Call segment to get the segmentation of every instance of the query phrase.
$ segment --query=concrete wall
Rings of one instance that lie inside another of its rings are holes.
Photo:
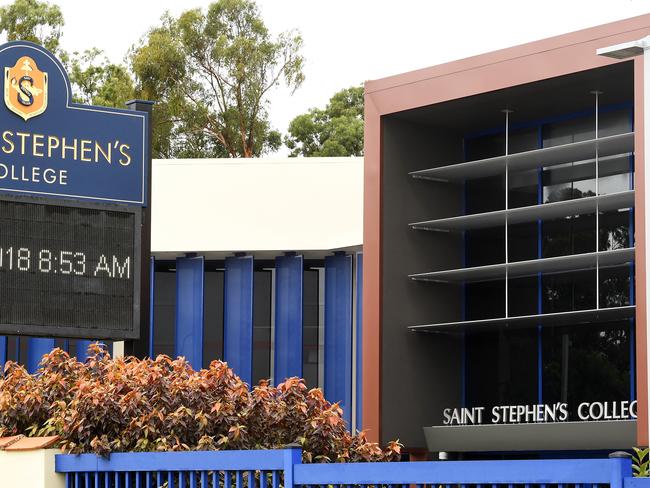
[[[153,202],[152,225],[152,252],[156,255],[163,253],[261,251],[267,250],[284,251],[332,250],[362,245],[363,222],[363,158],[213,159],[177,160],[154,160],[152,180]]]
[[[461,316],[461,297],[460,288],[430,283],[414,282],[408,278],[408,274],[462,266],[462,239],[458,234],[417,231],[410,229],[408,223],[463,213],[461,187],[414,179],[407,173],[442,163],[462,160],[462,140],[458,135],[435,127],[418,124],[389,116],[382,119],[383,131],[382,177],[383,181],[382,218],[382,385],[382,441],[398,438],[407,447],[425,447],[422,426],[439,424],[444,406],[460,403],[460,342],[457,337],[434,334],[416,334],[409,331],[407,326],[450,320],[460,320]]]
[[[35,449],[37,450],[17,451],[0,451],[0,471],[2,478],[1,486],[4,488],[16,488],[20,487],[39,488],[64,488],[65,484],[65,476],[60,474],[55,473],[55,455],[61,452],[57,449]]]

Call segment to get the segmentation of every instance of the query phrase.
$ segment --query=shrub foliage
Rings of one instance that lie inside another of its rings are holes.
[[[396,460],[400,453],[400,445],[396,440],[383,449],[378,444],[367,441],[363,432],[352,434],[346,428],[339,405],[328,402],[319,389],[308,390],[303,380],[291,377],[275,388],[264,381],[251,390],[223,361],[213,361],[208,369],[194,371],[184,358],[174,359],[161,354],[155,359],[113,358],[100,345],[92,344],[85,364],[79,362],[58,348],[44,357],[37,372],[32,376],[20,365],[9,361],[0,380],[0,436],[23,433],[27,435],[60,435],[62,450],[71,453],[93,452],[102,455],[119,451],[164,451],[280,448],[292,443],[302,445],[304,462],[351,462]]]

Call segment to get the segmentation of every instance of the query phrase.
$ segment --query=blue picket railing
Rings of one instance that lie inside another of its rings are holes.
[[[301,453],[299,449],[286,449],[282,450],[164,452],[146,453],[115,453],[105,458],[93,454],[71,455],[56,455],[55,471],[66,475],[66,488],[243,488],[247,487],[278,488],[287,481],[292,482],[291,476],[284,473],[293,473],[293,465],[300,462]]]
[[[631,462],[629,458],[495,461],[446,461],[424,462],[327,464],[301,464],[301,450],[296,448],[280,450],[250,451],[135,453],[116,453],[107,458],[91,455],[57,455],[56,460],[56,471],[66,475],[66,488],[287,488],[291,487],[312,488],[333,486],[340,488],[351,486],[356,488],[385,486],[391,488],[510,488],[633,488],[641,488],[632,477]]]

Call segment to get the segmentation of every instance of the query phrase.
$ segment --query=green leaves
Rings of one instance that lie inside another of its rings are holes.
[[[161,114],[154,122],[154,151],[158,157],[196,158],[215,157],[254,157],[277,149],[280,144],[279,134],[271,128],[268,119],[269,91],[282,83],[294,90],[301,84],[304,78],[302,70],[304,61],[301,54],[302,40],[296,32],[289,32],[273,37],[266,28],[256,4],[250,0],[219,0],[209,5],[206,11],[198,9],[188,10],[176,18],[166,15],[162,20],[162,25],[151,30],[132,52],[131,59],[141,96],[157,101],[156,110]]]
[[[6,34],[8,40],[23,39],[41,44],[58,54],[68,68],[76,102],[122,108],[128,99],[139,98],[156,101],[152,124],[154,157],[171,158],[251,157],[277,150],[282,143],[280,134],[269,125],[269,91],[282,84],[295,91],[303,81],[302,39],[295,30],[272,36],[266,27],[255,2],[251,0],[219,0],[209,5],[208,10],[192,9],[174,17],[167,13],[127,55],[128,66],[109,62],[100,50],[92,49],[70,55],[59,48],[64,19],[58,6],[35,0],[15,0],[11,5],[0,8],[0,31]]]
[[[633,449],[634,453],[632,459],[632,465],[633,473],[634,477],[646,477],[650,476],[650,456],[649,458],[650,448],[643,448],[643,449],[635,447]]]
[[[68,68],[70,80],[73,86],[75,102],[94,105],[124,108],[126,102],[134,98],[134,83],[125,66],[110,63],[101,50],[94,48],[80,53],[75,52],[70,58]]]
[[[33,376],[17,363],[8,363],[4,376],[0,376],[0,435],[60,435],[62,450],[71,453],[93,452],[103,456],[115,451],[133,451],[138,452],[236,449],[274,449],[296,442],[303,446],[304,462],[349,462],[395,460],[399,458],[401,445],[391,442],[386,449],[367,441],[363,433],[351,434],[346,427],[340,406],[327,401],[319,389],[308,390],[303,380],[293,377],[274,388],[265,380],[252,390],[222,361],[213,361],[207,369],[194,371],[184,358],[172,359],[162,354],[155,359],[112,358],[100,344],[91,344],[87,361],[82,364],[58,348],[43,358],[40,369]]]
[[[325,109],[311,108],[308,113],[300,115],[293,119],[289,126],[289,135],[285,139],[285,143],[290,150],[292,156],[363,156],[363,132],[364,96],[363,87],[359,86],[341,90],[332,97]]]
[[[8,41],[21,40],[26,40],[42,45],[51,51],[57,53],[64,23],[62,12],[58,6],[45,2],[40,2],[36,0],[15,0],[12,4],[0,8],[0,32],[6,35]]]

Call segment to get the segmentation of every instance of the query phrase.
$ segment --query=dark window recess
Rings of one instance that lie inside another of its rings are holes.
[[[612,135],[625,133],[633,130],[633,115],[631,109],[627,108],[622,109],[611,110],[600,113],[599,118],[599,137],[604,137]]]
[[[317,270],[305,270],[303,280],[303,376],[309,388],[318,387],[319,342],[319,275]]]
[[[509,189],[508,208],[514,208],[532,206],[538,204],[539,192],[539,171],[535,169],[536,170],[511,172],[509,175]]]
[[[465,187],[465,213],[469,214],[505,209],[505,198],[504,194],[505,180],[503,174],[474,180],[467,180]],[[509,207],[512,208],[533,205],[537,204],[538,194],[537,170],[511,174],[509,178]],[[470,161],[505,155],[505,132],[467,139],[465,143],[465,160]],[[532,150],[538,148],[539,141],[538,128],[512,130],[509,135],[509,154]]]
[[[500,132],[498,133],[477,137],[467,138],[465,141],[465,160],[468,161],[476,160],[500,156],[505,154],[505,141],[504,134]]]
[[[176,290],[176,273],[167,271],[155,271],[154,300],[154,325],[153,356],[160,354],[165,354],[174,358],[175,326]]]
[[[220,271],[206,271],[204,277],[204,317],[203,340],[203,367],[207,368],[212,361],[223,358],[223,340],[224,326],[223,322],[224,302],[224,272]]]
[[[626,321],[607,324],[592,324],[588,327],[583,326],[544,328],[542,335],[543,353],[543,393],[544,403],[567,402],[569,409],[569,420],[577,420],[577,406],[582,402],[594,402],[621,401],[630,399],[630,354],[629,337],[630,323]]]
[[[590,270],[578,272],[542,275],[542,313],[552,313],[592,309],[596,308],[595,293],[596,274],[595,270]]]
[[[498,281],[493,281],[470,283],[465,284],[465,305],[466,309],[465,320],[477,320],[504,317],[505,303],[505,283],[503,279]]]
[[[505,204],[504,192],[503,191],[505,179],[503,175],[499,175],[477,179],[471,179],[466,181],[465,186],[465,213],[468,214],[503,209]],[[505,154],[505,141],[501,134],[492,135],[469,139],[465,140],[465,160],[468,161],[476,160],[499,156]]]
[[[586,197],[595,195],[595,167],[593,162],[570,162],[544,169],[542,178],[544,203],[548,203]],[[543,147],[549,147],[592,139],[595,137],[595,120],[592,113],[588,116],[544,125],[542,131]]]
[[[538,259],[538,237],[539,231],[537,222],[529,222],[527,223],[508,225],[508,253],[510,262]]]
[[[253,386],[263,379],[269,379],[271,375],[270,371],[271,351],[271,291],[272,277],[270,271],[255,271],[254,275],[253,310],[253,363],[252,378]]]
[[[532,404],[537,403],[537,368],[536,329],[527,329],[513,330],[501,329],[497,331],[474,333],[468,333],[466,337],[467,396],[468,407],[485,406],[488,413],[493,406],[504,405]]]
[[[503,175],[492,176],[468,180],[465,182],[465,213],[470,214],[501,210],[505,208],[505,196],[504,192],[505,176]]]
[[[633,271],[632,267],[629,265],[601,269],[599,272],[600,288],[600,295],[599,306],[602,308],[627,306],[631,304],[630,296],[631,292],[631,282]]]
[[[514,208],[535,205],[538,203],[538,170],[514,172],[509,173],[508,196],[508,208]],[[539,131],[537,127],[526,129],[512,130],[509,135],[509,148],[508,152],[511,154],[538,149],[539,147]],[[501,134],[501,138],[504,139],[504,134]]]
[[[508,296],[508,300],[509,316],[517,316],[534,315],[538,313],[538,309],[539,299],[537,295],[538,285],[538,277],[528,277],[509,279]]]
[[[593,112],[583,117],[570,119],[558,122],[544,124],[542,130],[543,147],[555,146],[593,139],[595,136],[595,115]],[[602,114],[600,114],[601,123],[602,125]]]
[[[633,237],[630,233],[630,226],[633,221],[633,216],[631,210],[620,210],[601,213],[599,217],[599,250],[602,251],[626,248],[634,246]]]
[[[588,197],[592,197],[596,195],[595,180],[595,168],[593,163],[585,162],[587,163],[571,163],[555,166],[544,170],[542,175],[543,191],[543,203],[550,203]]]
[[[465,231],[466,253],[466,267],[471,267],[502,263],[505,261],[505,232],[502,226],[497,228],[491,228],[471,230]]]
[[[595,241],[595,214],[587,214],[574,217],[557,219],[544,221],[542,225],[542,256],[544,258],[594,252],[596,244]]]

